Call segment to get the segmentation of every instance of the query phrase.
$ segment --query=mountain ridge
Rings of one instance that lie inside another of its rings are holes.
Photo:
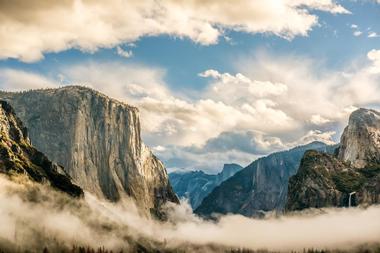
[[[180,171],[169,173],[169,177],[172,184],[173,188],[177,195],[181,198],[187,198],[189,202],[193,209],[199,206],[201,202],[214,188],[227,179],[243,168],[237,164],[232,163],[230,164],[224,164],[222,171],[216,174],[207,174],[201,170],[186,172],[182,172]]]
[[[321,142],[313,142],[306,145],[296,147],[286,151],[276,152],[265,157],[259,158],[214,189],[203,201],[201,205],[194,212],[202,216],[208,217],[214,213],[225,214],[230,213],[241,214],[247,216],[259,217],[263,216],[265,212],[278,211],[282,211],[285,205],[287,192],[287,186],[289,177],[295,174],[304,153],[307,149],[320,149],[327,152],[333,152],[337,146],[329,146]]]

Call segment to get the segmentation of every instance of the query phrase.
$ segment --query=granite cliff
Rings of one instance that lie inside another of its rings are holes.
[[[355,111],[350,115],[348,125],[345,129],[341,137],[341,143],[338,154],[338,159],[350,162],[351,165],[356,168],[362,168],[371,163],[380,163],[380,112],[362,108]]]
[[[341,140],[341,145],[334,156],[314,151],[307,152],[302,159],[298,173],[291,178],[289,182],[289,191],[286,206],[287,211],[301,210],[307,208],[337,207],[361,205],[363,206],[380,203],[380,156],[379,149],[380,115],[377,111],[365,109],[360,109],[353,112],[349,118],[349,122],[342,135]]]
[[[170,181],[177,196],[181,198],[185,198],[189,200],[189,202],[193,209],[197,208],[201,203],[204,198],[216,187],[242,169],[241,165],[235,164],[225,164],[222,171],[219,173],[214,175],[210,174],[207,174],[202,171],[178,172],[173,172],[169,174]]]
[[[64,166],[73,180],[85,190],[110,201],[120,201],[126,196],[132,197],[140,209],[145,213],[160,216],[160,206],[168,201],[178,203],[178,200],[170,185],[165,167],[144,144],[141,139],[139,115],[138,109],[110,98],[100,93],[88,88],[76,86],[68,86],[57,89],[35,90],[19,93],[0,92],[0,98],[9,102],[29,130],[31,140],[36,147],[47,155],[52,160]]]
[[[70,177],[65,174],[63,168],[51,162],[47,157],[32,146],[28,137],[27,129],[24,126],[20,119],[16,117],[15,113],[11,106],[6,101],[0,101],[0,173],[7,175],[11,178],[17,175],[24,175],[33,181],[49,185],[56,189],[64,192],[74,197],[79,197],[83,196],[83,192],[81,188],[71,182]]]

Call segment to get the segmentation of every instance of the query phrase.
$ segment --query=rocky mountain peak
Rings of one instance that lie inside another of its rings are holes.
[[[217,175],[218,179],[217,178],[218,183],[220,183],[224,181],[234,175],[234,174],[242,169],[243,169],[243,167],[237,164],[233,163],[229,164],[224,164],[222,171]]]
[[[358,168],[362,168],[372,163],[380,163],[380,112],[369,109],[360,108],[352,113],[350,116],[348,124],[343,133],[341,139],[341,145],[338,154],[338,159],[350,162],[353,167]]]

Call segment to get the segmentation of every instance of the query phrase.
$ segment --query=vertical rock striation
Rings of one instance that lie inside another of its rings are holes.
[[[361,108],[353,112],[350,116],[348,126],[345,128],[341,138],[341,144],[338,155],[338,159],[345,161],[349,161],[354,168],[363,168],[369,163],[380,163],[380,113],[374,110]]]
[[[67,175],[60,173],[64,169],[49,161],[47,157],[32,146],[28,137],[27,130],[16,116],[11,106],[6,101],[0,101],[0,173],[10,176],[15,175],[25,175],[34,181],[48,184],[57,189],[67,193],[72,196],[79,197],[83,195],[82,189],[76,185],[72,184],[71,180]]]
[[[83,189],[103,198],[113,201],[118,201],[127,196],[134,198],[141,210],[160,216],[160,206],[167,201],[178,203],[178,199],[172,190],[166,170],[163,165],[141,141],[140,125],[138,109],[110,98],[89,88],[74,86],[69,86],[58,89],[37,90],[20,93],[0,93],[0,97],[8,101],[15,109],[30,131],[30,137],[34,145],[46,154],[51,159],[64,166],[69,174]]]

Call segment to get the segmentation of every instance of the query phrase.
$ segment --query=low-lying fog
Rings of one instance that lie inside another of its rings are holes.
[[[341,209],[325,209],[294,214],[287,216],[269,218],[261,220],[248,218],[238,215],[227,215],[220,218],[217,222],[203,220],[191,214],[191,209],[187,203],[183,203],[179,206],[168,206],[169,218],[168,222],[158,222],[139,215],[132,203],[114,204],[100,201],[88,193],[84,200],[72,200],[64,194],[28,182],[16,183],[0,176],[0,243],[4,242],[16,244],[20,247],[40,247],[47,244],[50,240],[67,246],[78,245],[97,247],[102,246],[113,249],[128,248],[129,242],[135,240],[155,241],[169,248],[175,248],[182,245],[207,245],[214,244],[234,248],[281,250],[301,250],[305,248],[316,248],[320,249],[333,248],[345,249],[367,243],[380,243],[380,206],[374,206],[364,209],[359,208]]]

